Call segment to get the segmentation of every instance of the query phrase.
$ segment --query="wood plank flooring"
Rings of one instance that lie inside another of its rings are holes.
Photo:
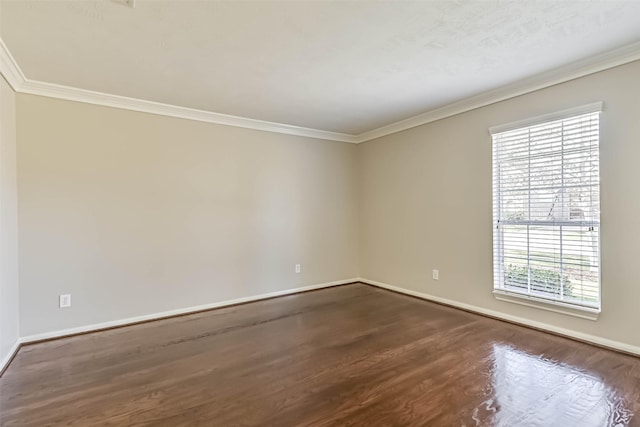
[[[23,347],[0,380],[0,426],[470,426],[640,426],[640,359],[360,284],[353,284]]]

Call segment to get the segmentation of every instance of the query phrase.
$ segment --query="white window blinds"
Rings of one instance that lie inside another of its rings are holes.
[[[595,104],[588,108],[582,107],[572,114],[565,111],[554,118],[545,117],[544,121],[506,130],[492,129],[493,151],[494,283],[496,290],[531,298],[549,300],[575,306],[600,309],[600,273],[599,250],[600,219],[599,196],[599,112],[602,104]]]

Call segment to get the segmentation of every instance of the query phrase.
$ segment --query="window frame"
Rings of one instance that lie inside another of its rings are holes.
[[[492,251],[493,273],[493,295],[498,300],[541,309],[596,321],[601,311],[602,303],[602,291],[601,240],[602,234],[601,217],[598,213],[597,224],[597,252],[598,270],[597,274],[598,286],[598,299],[597,304],[591,305],[553,299],[505,289],[503,275],[498,275],[498,268],[502,269],[495,264],[499,259],[504,265],[504,248],[500,254],[495,253],[501,248],[500,242],[495,241],[499,238],[499,231],[497,231],[499,216],[495,210],[496,200],[501,195],[496,190],[495,174],[496,158],[494,135],[506,132],[528,128],[538,125],[592,113],[601,113],[603,109],[603,101],[589,104],[538,116],[489,128],[489,133],[491,137],[492,151],[492,212],[493,242]],[[600,153],[601,131],[598,135],[598,191],[600,187]],[[522,222],[533,226],[536,222],[530,218]],[[599,114],[599,130],[602,121]],[[528,254],[527,259],[532,255]]]

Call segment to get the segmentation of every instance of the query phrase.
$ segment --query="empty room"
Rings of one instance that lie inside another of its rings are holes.
[[[640,426],[640,181],[640,1],[447,1],[0,0],[0,426],[432,426],[571,427]]]

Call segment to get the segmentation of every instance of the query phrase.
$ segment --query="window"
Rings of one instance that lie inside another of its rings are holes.
[[[599,194],[599,114],[603,104],[597,103],[582,107],[513,124],[491,129],[493,146],[494,290],[497,296],[504,295],[596,313],[600,310],[600,253],[599,249],[600,223]]]

